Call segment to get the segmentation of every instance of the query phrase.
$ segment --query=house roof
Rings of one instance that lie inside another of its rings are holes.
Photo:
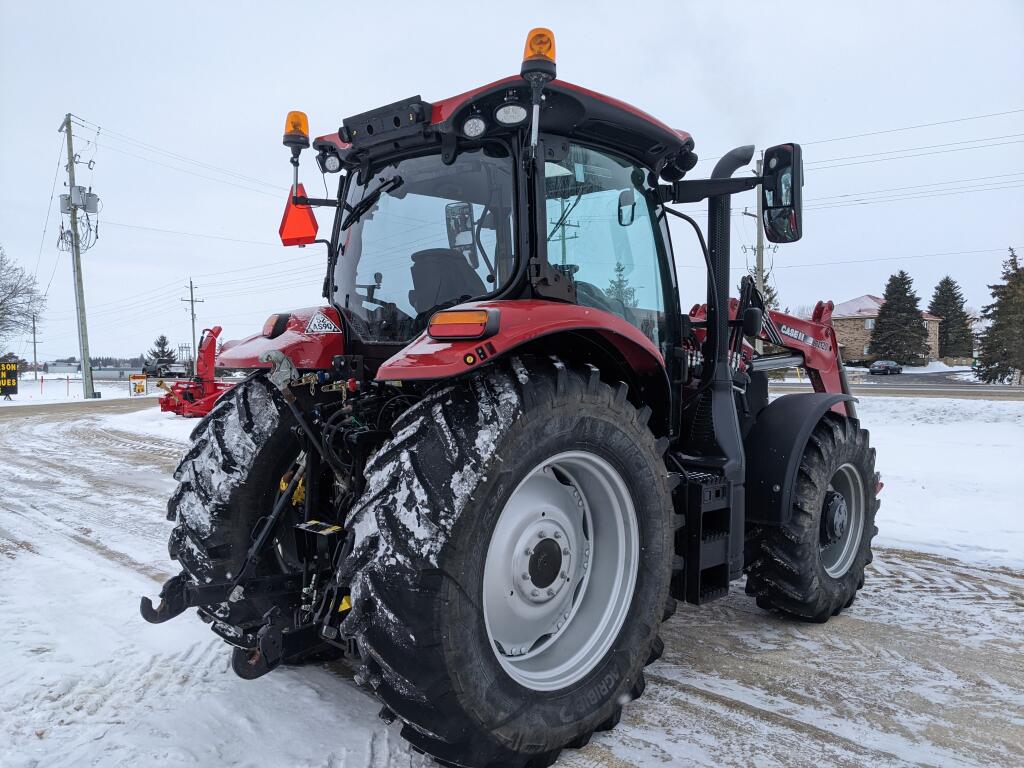
[[[884,303],[884,299],[873,295],[867,294],[836,305],[831,316],[835,319],[854,318],[866,319],[877,317],[880,309]],[[925,320],[939,321],[941,318],[926,311],[922,311],[922,315]]]

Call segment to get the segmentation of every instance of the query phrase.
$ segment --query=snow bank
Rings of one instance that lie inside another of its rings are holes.
[[[878,450],[877,467],[884,483],[878,520],[878,544],[949,555],[961,560],[1024,568],[1024,508],[1020,500],[1019,486],[1024,448],[1024,402],[962,399],[862,397],[857,407],[863,424],[870,432],[873,446]]]
[[[0,398],[0,407],[7,407],[19,405],[31,405],[49,403],[83,401],[82,379],[43,375],[39,381],[29,378],[22,378],[19,382],[19,393],[12,396],[11,402]],[[96,391],[102,394],[100,400],[127,398],[129,394],[127,381],[118,381],[114,382],[97,380],[95,384]],[[163,393],[156,390],[145,397],[155,397]]]
[[[151,406],[134,412],[102,415],[102,421],[105,426],[121,431],[152,436],[175,442],[186,443],[192,431],[201,420],[194,418],[185,418],[172,413],[160,411],[157,403],[153,402]]]
[[[950,366],[941,361],[933,361],[923,366],[904,366],[904,373],[914,373],[918,374],[937,373],[946,373],[955,372],[972,371],[971,366]]]

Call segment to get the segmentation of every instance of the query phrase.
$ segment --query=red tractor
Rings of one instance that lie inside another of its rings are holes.
[[[735,300],[728,298],[730,195],[761,187],[767,237],[789,243],[801,237],[801,148],[787,143],[764,151],[764,176],[732,176],[752,159],[752,146],[722,156],[708,179],[683,180],[696,163],[693,140],[632,106],[555,78],[554,38],[547,29],[530,32],[521,73],[439,102],[410,98],[344,120],[338,132],[313,141],[320,171],[340,175],[336,197],[309,198],[298,181],[299,156],[310,143],[305,114],[290,113],[284,138],[296,170],[280,235],[291,244],[324,243],[328,254],[323,307],[273,315],[260,333],[223,351],[220,364],[255,372],[216,403],[179,467],[168,517],[176,522],[168,548],[183,570],[164,586],[158,608],[143,597],[142,612],[148,621],[162,622],[191,607],[232,647],[234,671],[249,679],[284,665],[342,655],[359,660],[358,682],[371,690],[411,744],[447,765],[539,767],[617,724],[624,704],[644,693],[644,668],[663,653],[658,629],[682,600],[699,605],[722,597],[741,576],[758,606],[807,621],[823,622],[853,603],[870,559],[879,485],[874,452],[853,408],[827,302],[808,321],[767,310],[749,277]],[[707,302],[686,314],[680,305],[668,216],[690,223],[707,263]],[[804,367],[816,391],[768,399],[768,371]],[[696,221],[669,206],[707,200],[707,243]],[[317,241],[314,206],[334,211],[329,236]]]
[[[217,340],[222,330],[219,325],[209,329],[204,329],[199,343],[195,376],[189,380],[168,385],[161,381],[156,385],[167,392],[159,400],[160,411],[172,412],[184,417],[202,417],[208,414],[220,396],[232,388],[234,384],[219,382],[215,379]]]

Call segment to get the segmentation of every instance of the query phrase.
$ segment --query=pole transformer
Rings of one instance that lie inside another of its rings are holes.
[[[95,396],[88,341],[84,292],[82,273],[77,211],[78,207],[75,202],[75,157],[73,149],[71,114],[67,113],[61,129],[65,132],[68,163],[67,167],[69,190],[71,242],[72,261],[75,290],[76,309],[83,382],[83,395],[85,399],[91,399]]]
[[[205,301],[201,299],[195,299],[194,292],[194,284],[190,277],[189,286],[189,299],[182,298],[181,301],[187,301],[190,305],[192,335],[192,353],[191,358],[192,372],[192,376],[196,375],[196,368],[198,349],[197,351],[196,328],[196,319],[195,304]]]

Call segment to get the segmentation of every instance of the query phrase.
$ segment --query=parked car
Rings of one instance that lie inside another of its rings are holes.
[[[903,370],[902,366],[893,361],[885,360],[880,360],[872,363],[869,369],[869,374],[878,375],[884,375],[901,374]]]

